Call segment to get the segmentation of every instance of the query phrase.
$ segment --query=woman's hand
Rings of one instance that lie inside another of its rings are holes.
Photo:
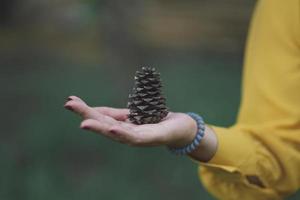
[[[106,107],[91,107],[78,97],[74,96],[69,96],[64,106],[68,109],[79,115],[83,118],[80,128],[92,131],[96,133],[101,134],[113,140],[135,146],[151,146],[166,145],[170,147],[181,147],[191,143],[197,131],[197,126],[195,121],[189,116],[187,114],[170,112],[165,119],[163,119],[160,123],[154,124],[136,125],[130,122],[128,118],[129,110],[127,109],[121,109]]]

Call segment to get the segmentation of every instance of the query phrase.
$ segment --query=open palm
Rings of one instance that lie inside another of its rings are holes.
[[[89,130],[103,135],[121,143],[137,146],[150,146],[167,145],[173,147],[179,147],[188,144],[193,138],[197,129],[197,126],[193,119],[186,114],[170,112],[165,119],[163,119],[160,123],[154,124],[135,125],[128,120],[129,109],[122,109],[107,107],[91,107],[78,97],[74,96],[69,96],[64,106],[82,117],[83,119],[80,126],[83,129]]]

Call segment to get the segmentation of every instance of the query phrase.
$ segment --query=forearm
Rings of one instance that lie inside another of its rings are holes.
[[[194,151],[189,154],[188,155],[194,159],[195,159],[202,162],[206,162],[212,159],[217,150],[218,143],[217,138],[214,132],[210,127],[206,125],[205,129],[205,133],[204,136],[201,141],[198,148]]]

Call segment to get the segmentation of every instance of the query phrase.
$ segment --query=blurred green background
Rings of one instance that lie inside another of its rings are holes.
[[[132,0],[126,1],[114,0],[0,0],[0,80],[1,96],[0,173],[0,200],[67,199],[77,200],[110,199],[144,199],[213,199],[203,188],[197,177],[197,165],[188,158],[172,156],[165,148],[133,148],[110,141],[98,135],[79,130],[80,119],[63,108],[65,98],[70,95],[79,95],[91,105],[100,105],[123,107],[127,104],[127,97],[133,85],[133,76],[136,70],[145,65],[155,67],[161,72],[168,105],[172,110],[184,112],[191,111],[201,113],[209,123],[224,126],[234,123],[239,103],[242,62],[245,39],[254,1],[180,0],[156,0],[150,1]]]

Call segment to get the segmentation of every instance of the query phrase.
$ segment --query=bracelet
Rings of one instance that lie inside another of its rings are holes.
[[[195,113],[189,112],[185,114],[187,114],[195,120],[197,124],[197,132],[195,137],[191,143],[183,147],[179,148],[170,148],[169,146],[169,150],[173,153],[177,155],[185,155],[194,151],[199,145],[204,135],[205,131],[205,124],[202,117]]]

